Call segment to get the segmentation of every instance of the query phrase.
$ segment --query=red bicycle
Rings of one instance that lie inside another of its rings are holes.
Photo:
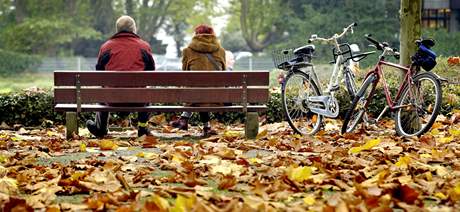
[[[396,132],[402,136],[419,136],[428,131],[435,121],[441,107],[442,95],[441,82],[445,80],[430,71],[436,64],[436,55],[430,48],[435,45],[434,41],[430,39],[426,40],[417,40],[418,50],[416,54],[411,58],[412,62],[408,68],[391,62],[385,61],[385,57],[392,56],[399,60],[399,53],[396,49],[390,48],[387,43],[381,43],[373,39],[370,35],[366,35],[367,40],[371,42],[376,48],[382,52],[376,65],[366,76],[359,91],[356,95],[349,110],[347,111],[342,128],[342,133],[352,132],[364,117],[366,117],[366,111],[375,93],[377,84],[382,80],[387,105],[374,122],[376,122],[389,110],[394,114]],[[385,66],[400,70],[405,72],[404,80],[400,83],[396,96],[393,101],[383,70]],[[426,72],[421,72],[422,67]]]

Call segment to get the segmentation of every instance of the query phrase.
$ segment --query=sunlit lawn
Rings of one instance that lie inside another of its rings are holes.
[[[13,75],[0,78],[0,93],[7,93],[17,91],[28,88],[33,87],[37,87],[47,89],[51,89],[53,85],[53,75],[50,71],[45,73],[26,73],[17,75]]]

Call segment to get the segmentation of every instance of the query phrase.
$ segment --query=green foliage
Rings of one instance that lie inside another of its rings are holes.
[[[426,38],[432,38],[436,41],[436,45],[432,48],[438,55],[447,56],[445,57],[452,56],[456,56],[460,55],[460,41],[459,43],[460,37],[460,32],[448,32],[448,31],[444,29],[441,29],[437,30],[425,30],[423,33],[423,37]]]
[[[40,57],[36,56],[32,56],[24,54],[8,51],[0,49],[0,75],[4,76],[9,75],[18,74],[25,71],[30,70],[32,70],[37,67],[40,63],[41,62]]]
[[[0,95],[0,112],[3,116],[0,116],[0,123],[4,122],[10,125],[17,124],[22,124],[26,126],[35,126],[40,125],[46,120],[53,120],[51,121],[59,120],[63,121],[63,115],[53,112],[53,97],[47,92],[23,92],[19,93],[9,94],[4,94]]]
[[[92,28],[75,26],[73,22],[69,19],[52,20],[40,18],[30,18],[17,25],[10,27],[3,32],[2,40],[5,44],[5,48],[20,52],[28,52],[36,54],[57,54],[57,46],[71,42],[77,38],[94,38],[100,35]]]

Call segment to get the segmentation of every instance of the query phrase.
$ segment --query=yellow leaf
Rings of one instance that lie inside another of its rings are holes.
[[[428,181],[432,181],[432,177],[433,179],[431,172],[429,171],[425,173],[425,176]]]
[[[447,199],[447,196],[445,195],[441,192],[438,192],[434,194],[434,196],[439,198],[443,200]]]
[[[169,208],[169,204],[167,200],[158,195],[155,194],[152,198],[151,200],[163,211],[165,211]]]
[[[260,131],[256,137],[257,140],[262,138],[266,136],[267,136],[268,132],[267,128],[266,130],[265,128],[261,133]]]
[[[460,183],[457,183],[455,187],[454,188],[454,192],[458,195],[460,195]]]
[[[407,169],[408,166],[411,161],[411,158],[408,156],[402,156],[404,157],[400,157],[398,161],[394,164],[398,167],[405,169]]]
[[[79,178],[85,174],[85,172],[80,171],[76,171],[78,172],[73,173],[70,178],[74,180],[78,180]]]
[[[103,139],[105,140],[101,140],[99,146],[101,150],[115,150],[119,147],[111,140]]]
[[[435,149],[432,149],[432,153],[431,154],[433,158],[438,158],[442,157],[443,153],[442,151],[439,151]]]
[[[145,156],[144,152],[140,152],[135,155],[138,157],[143,158]]]
[[[80,145],[80,152],[86,152],[86,144],[82,143]]]
[[[440,131],[436,128],[432,130],[431,130],[430,134],[434,136],[441,134],[440,133]]]
[[[429,158],[433,157],[429,154],[425,153],[424,154],[420,154],[420,158]]]
[[[249,161],[251,164],[258,164],[263,162],[264,161],[258,158],[250,158]]]
[[[304,196],[303,200],[305,204],[309,206],[313,205],[316,201],[314,196],[313,195],[309,195],[305,197]]]
[[[149,152],[144,152],[143,155],[144,158],[149,160],[158,158],[159,155],[155,153]]]
[[[349,153],[351,153],[355,154],[360,152],[364,150],[368,150],[371,149],[376,146],[380,144],[381,140],[379,138],[377,139],[372,139],[367,141],[364,145],[356,147],[353,147],[349,149]]]
[[[223,137],[225,140],[229,140],[231,141],[236,139],[240,137],[241,133],[237,131],[232,131],[228,130],[230,131],[225,131],[223,135]]]
[[[7,161],[8,157],[4,155],[0,155],[0,163],[2,163],[6,161]]]
[[[304,167],[302,166],[294,168],[295,167],[291,166],[286,169],[289,179],[290,179],[297,182],[302,182],[310,178],[312,170],[311,167]]]
[[[181,195],[179,195],[176,200],[175,202],[175,206],[168,211],[173,212],[180,212],[191,211],[191,210],[193,207],[195,202],[195,198],[194,197],[188,198]]]
[[[448,143],[452,141],[453,141],[454,137],[453,139],[453,136],[448,136],[450,137],[444,137],[439,139],[439,142],[444,143]]]
[[[451,135],[455,137],[459,137],[460,135],[460,129],[451,129],[453,128],[449,129],[450,136]]]
[[[175,162],[180,164],[181,163],[185,161],[185,159],[182,155],[178,154],[174,154],[172,160],[172,162]]]

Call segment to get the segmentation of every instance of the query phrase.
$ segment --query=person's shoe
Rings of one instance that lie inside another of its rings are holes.
[[[103,131],[97,128],[97,124],[93,121],[92,120],[88,120],[86,123],[87,128],[89,132],[95,136],[95,137],[100,138],[105,137],[103,136],[107,135],[107,131]]]
[[[188,129],[188,119],[186,118],[181,117],[181,118],[178,119],[178,120],[170,122],[170,124],[172,127],[187,131]]]
[[[138,130],[138,137],[140,137],[144,135],[148,135],[146,136],[150,135],[150,130],[148,128],[144,127],[139,127]]]

